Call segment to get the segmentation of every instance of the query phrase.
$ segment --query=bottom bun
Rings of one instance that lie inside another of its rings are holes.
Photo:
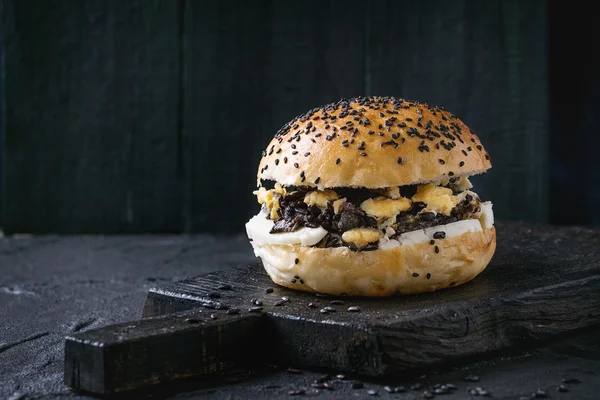
[[[465,233],[459,236],[437,240],[432,245],[428,242],[412,245],[404,245],[388,249],[354,252],[347,247],[327,248],[320,248],[297,245],[277,245],[252,242],[256,256],[261,258],[268,274],[275,284],[298,290],[336,295],[363,296],[386,296],[394,294],[414,294],[428,292],[462,284],[471,280],[484,270],[491,260],[496,248],[496,233],[494,227],[482,231]],[[434,251],[437,245],[439,252]]]

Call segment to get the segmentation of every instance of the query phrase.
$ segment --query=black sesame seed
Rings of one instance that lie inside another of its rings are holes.
[[[446,233],[443,231],[438,231],[434,233],[433,236],[434,239],[444,239],[446,237]]]
[[[293,284],[297,283],[296,282],[296,279],[292,279],[291,282]]]
[[[431,277],[431,273],[427,273],[426,276],[427,279],[429,280]]]
[[[283,160],[284,163],[287,163],[288,159],[287,157],[284,157]]]
[[[472,151],[472,147],[470,146],[468,146],[467,150],[470,151]]]
[[[332,307],[328,306],[326,307],[325,307],[322,309],[328,312],[337,312],[337,310]]]
[[[372,389],[371,389],[367,391],[368,394],[372,396],[374,396],[378,395],[378,392],[376,390]]]
[[[290,154],[294,155],[298,154],[298,151],[294,151]]]
[[[300,389],[298,390],[293,390],[288,392],[289,395],[292,396],[303,395],[305,394],[305,390],[304,389]]]
[[[340,300],[334,300],[330,302],[330,305],[343,305],[345,304],[344,301]]]
[[[296,149],[296,145],[295,144],[291,144],[291,148],[294,149]]]
[[[263,307],[257,306],[253,307],[250,307],[248,310],[248,312],[253,313],[261,312],[263,309]]]
[[[482,146],[480,145],[478,145],[476,146],[478,150],[482,150]]]
[[[289,301],[285,300],[281,299],[274,303],[274,306],[280,306],[288,302]]]
[[[444,165],[445,163],[446,162],[442,159],[440,159],[438,160],[440,164]]]
[[[318,184],[320,180],[320,177],[317,177],[314,182],[316,184]]]
[[[369,135],[373,135],[374,133],[374,131],[373,130],[369,130],[368,133]]]
[[[360,312],[361,310],[359,306],[350,306],[349,308],[348,306],[348,311],[351,312]]]
[[[435,246],[435,250],[434,248],[435,252],[435,253],[439,253],[439,251],[440,251],[438,246]]]
[[[322,133],[319,133],[315,134],[315,137],[318,137],[322,136]],[[326,125],[325,128],[328,129],[329,127],[329,125]]]
[[[297,168],[299,168],[299,164],[298,163],[294,163],[294,167]]]
[[[300,283],[300,284],[304,284],[304,282],[301,278]]]
[[[261,157],[265,157],[267,155],[266,151],[262,151],[261,155],[263,156]]]
[[[313,303],[309,303],[308,306],[310,308],[316,308],[317,306]]]
[[[307,152],[303,154],[305,155],[303,156],[308,157],[310,154],[310,152]]]
[[[485,157],[486,160],[489,160],[490,158],[488,154],[486,154]]]
[[[451,171],[447,174],[450,176],[454,176],[454,172]]]
[[[419,274],[415,272],[411,275],[414,277],[419,277]]]
[[[279,163],[279,159],[275,159],[274,163],[276,164],[274,165],[278,165]]]
[[[435,240],[431,239],[430,242],[431,245],[435,244]]]
[[[197,318],[187,318],[184,320],[190,324],[198,324],[202,322],[203,321]]]
[[[464,160],[463,162],[462,160],[459,164],[459,167],[463,167],[465,164]]]
[[[232,288],[232,286],[228,284],[223,284],[219,285],[217,289],[222,290],[231,290]]]
[[[365,157],[367,156],[367,153],[363,152],[362,153],[361,151],[360,156]]]
[[[228,310],[227,310],[226,314],[231,315],[239,314],[241,310],[238,308],[233,308]]]
[[[468,154],[463,148],[462,153],[466,156],[468,156]]]
[[[403,165],[405,162],[405,158],[401,157],[400,156],[397,160],[397,163]]]
[[[268,293],[273,293],[274,289],[272,288],[266,288],[265,291],[265,293],[270,294]]]
[[[337,158],[336,161],[336,165],[340,163],[341,159],[340,161],[340,158]]]

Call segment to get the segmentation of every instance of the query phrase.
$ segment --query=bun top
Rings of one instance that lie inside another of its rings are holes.
[[[448,180],[453,177],[466,176],[482,173],[491,167],[490,158],[477,136],[458,118],[442,108],[394,97],[357,97],[316,108],[291,120],[278,131],[263,153],[258,172],[258,184],[262,180],[273,180],[287,186],[309,186],[322,188],[351,187],[379,188]]]

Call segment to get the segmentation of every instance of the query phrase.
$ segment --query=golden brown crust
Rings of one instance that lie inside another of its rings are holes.
[[[315,109],[294,119],[282,127],[268,146],[259,165],[258,180],[275,180],[284,185],[331,187],[358,187],[377,188],[412,184],[433,181],[450,176],[472,175],[484,172],[492,166],[489,157],[478,138],[460,119],[443,109],[396,98],[369,97],[344,100]]]
[[[354,296],[385,296],[397,293],[410,294],[429,292],[452,286],[457,286],[471,280],[484,270],[491,260],[496,248],[496,233],[493,227],[484,231],[472,232],[436,241],[434,246],[428,242],[415,245],[404,245],[390,249],[358,252],[354,252],[345,247],[331,248],[318,248],[299,245],[276,245],[251,243],[260,257],[267,272],[275,283],[292,289],[336,295],[344,294]],[[435,252],[435,245],[439,248],[439,252]]]

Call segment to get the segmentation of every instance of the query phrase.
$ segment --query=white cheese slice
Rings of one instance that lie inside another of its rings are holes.
[[[398,245],[414,245],[427,242],[431,240],[436,232],[445,232],[445,238],[448,238],[461,235],[468,232],[475,232],[482,231],[482,227],[479,221],[475,219],[470,219],[454,222],[449,224],[441,225],[415,231],[403,233],[397,238]],[[393,247],[391,244],[386,243],[387,248]]]
[[[483,202],[480,204],[482,213],[480,219],[481,224],[484,229],[489,229],[493,226],[494,222],[494,217],[492,207],[492,202],[488,201],[487,202]]]
[[[252,218],[246,223],[246,228],[247,234],[250,239],[259,243],[278,244],[282,245],[295,244],[301,244],[307,246],[311,246],[317,243],[327,235],[327,231],[321,227],[315,228],[302,228],[294,232],[273,233],[269,233],[275,223],[271,220],[267,219],[263,213],[260,213]]]

